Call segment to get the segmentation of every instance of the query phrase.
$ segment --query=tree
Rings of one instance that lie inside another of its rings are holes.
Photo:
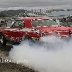
[[[8,15],[4,14],[6,13],[0,12],[0,17],[6,17]]]

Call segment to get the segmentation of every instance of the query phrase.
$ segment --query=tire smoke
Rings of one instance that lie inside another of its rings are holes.
[[[13,45],[13,49],[10,51],[9,55],[10,57],[14,62],[23,64],[29,67],[39,71],[40,72],[72,72],[72,39],[63,39],[65,40],[56,37],[54,36],[48,37],[50,36],[41,38],[41,40],[39,42],[35,43],[34,43],[30,41],[23,41],[20,45],[14,46]]]

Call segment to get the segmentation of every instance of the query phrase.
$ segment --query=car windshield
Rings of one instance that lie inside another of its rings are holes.
[[[22,28],[24,25],[22,20],[17,20],[14,22],[13,23],[11,27],[13,28],[17,27]]]
[[[34,27],[41,26],[58,26],[58,23],[53,20],[49,20],[45,19],[47,20],[34,20],[33,19],[32,24]]]

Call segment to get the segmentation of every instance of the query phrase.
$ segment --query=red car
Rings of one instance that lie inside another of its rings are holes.
[[[25,39],[28,38],[26,39],[39,40],[41,37],[51,35],[56,35],[62,37],[67,37],[71,36],[72,32],[72,28],[68,27],[61,26],[57,24],[58,23],[49,18],[41,17],[27,17],[25,18],[20,18],[17,20],[15,20],[15,21],[10,28],[6,27],[7,28],[0,27],[0,44],[2,45],[6,45],[7,41],[20,42]]]

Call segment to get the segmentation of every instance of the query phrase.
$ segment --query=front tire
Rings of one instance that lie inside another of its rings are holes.
[[[5,46],[7,42],[7,41],[4,35],[2,34],[0,34],[0,44],[1,46]]]

